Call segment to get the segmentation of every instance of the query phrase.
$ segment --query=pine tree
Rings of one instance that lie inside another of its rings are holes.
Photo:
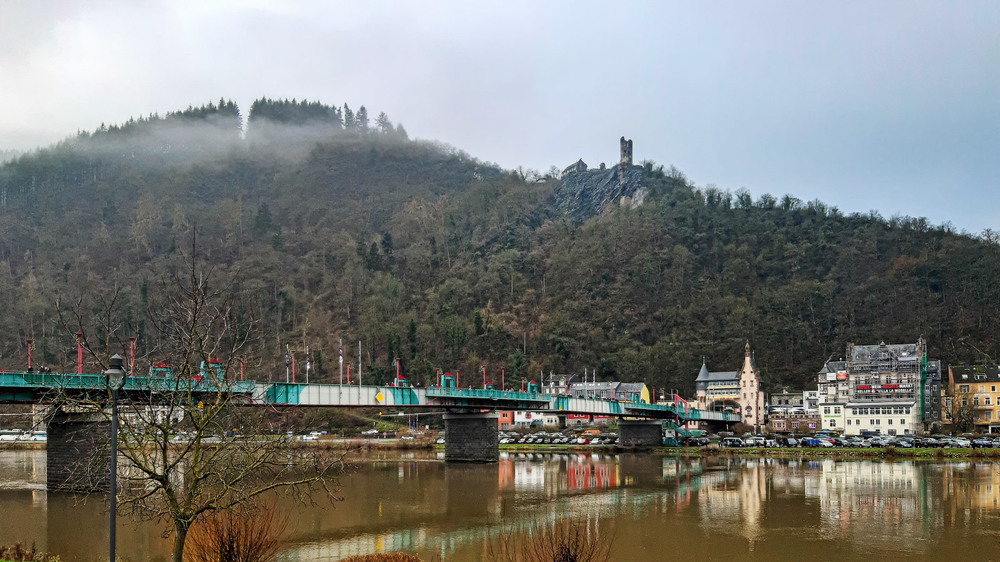
[[[343,107],[343,116],[344,128],[349,131],[356,130],[356,122],[354,113],[349,107],[346,102]]]
[[[385,112],[380,112],[376,120],[376,125],[380,133],[385,135],[389,135],[395,132],[393,125]]]
[[[369,130],[369,120],[366,107],[362,105],[359,109],[357,113],[356,120],[356,126],[357,130],[363,134],[368,134]]]

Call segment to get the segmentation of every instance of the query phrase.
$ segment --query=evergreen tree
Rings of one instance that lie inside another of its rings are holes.
[[[343,107],[343,118],[344,126],[345,130],[352,131],[356,130],[357,126],[354,113],[349,107],[346,102]]]
[[[369,130],[369,120],[367,110],[363,104],[359,109],[356,116],[356,129],[362,134],[368,134]]]
[[[386,136],[392,135],[395,131],[393,125],[385,112],[380,112],[376,120],[376,125],[379,132]]]

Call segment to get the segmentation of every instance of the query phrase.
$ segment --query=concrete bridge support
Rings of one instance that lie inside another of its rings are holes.
[[[498,413],[475,413],[467,414],[449,413],[444,416],[444,421],[446,437],[445,448],[445,457],[446,461],[467,462],[498,462],[499,458]]]
[[[619,420],[618,425],[618,445],[624,447],[657,447],[662,446],[663,442],[662,421],[656,420]]]
[[[47,467],[46,482],[48,490],[97,491],[109,491],[110,423],[101,413],[57,413],[49,421],[47,429],[46,462]]]

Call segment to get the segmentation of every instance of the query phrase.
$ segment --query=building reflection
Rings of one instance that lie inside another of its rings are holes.
[[[664,528],[728,542],[728,552],[739,554],[748,546],[761,559],[792,535],[810,538],[797,543],[802,558],[841,558],[846,552],[828,551],[842,544],[863,553],[866,544],[923,557],[933,557],[932,546],[950,535],[962,538],[974,528],[995,529],[1000,518],[1000,464],[981,462],[890,462],[721,457],[666,457],[636,454],[511,454],[504,454],[497,465],[467,465],[438,462],[432,455],[362,461],[341,480],[346,500],[330,510],[303,510],[298,504],[282,503],[280,509],[297,515],[290,521],[291,547],[282,560],[335,560],[348,556],[403,550],[441,561],[482,559],[482,549],[502,530],[524,534],[534,525],[553,525],[562,520],[618,526],[619,532],[651,537]],[[44,457],[10,456],[0,458],[8,489],[0,497],[5,512],[19,515],[7,522],[7,539],[27,538],[70,559],[95,559],[104,549],[106,517],[101,501],[78,505],[71,496],[47,493],[38,484],[44,481]],[[163,560],[168,546],[155,531],[146,538],[130,531],[121,545],[134,559]]]

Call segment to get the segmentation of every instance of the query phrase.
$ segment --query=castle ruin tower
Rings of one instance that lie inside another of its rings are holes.
[[[626,181],[626,170],[633,165],[633,141],[630,139],[626,140],[623,135],[620,139],[620,164],[618,170],[618,182],[620,187],[624,186]]]

